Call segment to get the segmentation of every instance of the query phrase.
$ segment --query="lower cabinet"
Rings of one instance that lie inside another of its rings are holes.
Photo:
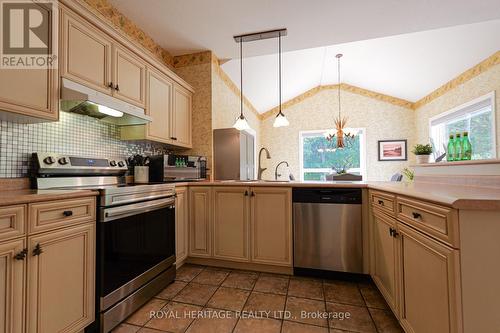
[[[0,333],[20,333],[25,331],[25,308],[25,290],[26,270],[25,261],[20,258],[16,259],[16,255],[22,252],[25,247],[25,238],[16,240],[7,241],[0,243]]]
[[[398,242],[394,235],[394,230],[396,230],[396,220],[384,215],[383,213],[375,212],[373,216],[372,234],[373,248],[373,259],[371,267],[371,274],[374,281],[395,314],[399,312],[398,308],[397,285],[397,274],[398,270],[397,253]]]
[[[177,266],[182,265],[183,261],[187,258],[188,254],[188,224],[189,218],[188,201],[188,193],[186,187],[176,187],[176,200],[175,204],[176,208],[176,218],[175,222],[176,230],[176,262]]]
[[[275,187],[253,187],[251,190],[251,225],[252,251],[251,260],[256,263],[291,266],[292,264],[292,207],[291,188]]]
[[[423,333],[432,332],[447,333],[462,331],[461,323],[459,281],[459,251],[442,244],[402,224],[399,228],[401,255],[400,283],[402,287],[400,321],[407,332]]]
[[[211,247],[212,211],[212,188],[208,186],[201,186],[199,187],[191,187],[189,190],[189,255],[195,257],[211,257],[212,255]]]
[[[245,262],[292,267],[292,213],[291,188],[277,187],[216,186],[194,186],[189,189],[190,224],[189,255],[193,257],[201,257],[240,262]]]
[[[217,187],[213,189],[214,201],[214,252],[213,254],[214,258],[240,261],[249,261],[249,204],[247,198],[249,194],[249,189],[245,187]]]
[[[28,237],[28,252],[27,315],[27,333],[58,332],[77,332],[83,329],[94,320],[94,293],[95,239],[95,224],[82,225],[48,233]]]

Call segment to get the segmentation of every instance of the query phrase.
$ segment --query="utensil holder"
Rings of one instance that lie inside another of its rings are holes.
[[[135,166],[134,169],[134,182],[137,183],[148,183],[149,181],[149,167],[147,166]]]

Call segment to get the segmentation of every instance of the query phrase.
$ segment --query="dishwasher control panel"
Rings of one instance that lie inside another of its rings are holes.
[[[318,203],[341,204],[362,204],[362,190],[359,188],[294,188],[292,197],[294,202],[311,203]]]

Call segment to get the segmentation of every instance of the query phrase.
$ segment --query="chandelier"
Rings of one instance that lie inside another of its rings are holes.
[[[334,119],[335,128],[330,130],[325,133],[325,138],[334,146],[327,149],[330,151],[334,151],[337,149],[349,148],[354,142],[356,137],[356,133],[346,132],[345,131],[348,117],[342,117],[341,112],[341,94],[340,71],[340,58],[344,55],[340,54],[336,55],[338,66],[338,116]]]

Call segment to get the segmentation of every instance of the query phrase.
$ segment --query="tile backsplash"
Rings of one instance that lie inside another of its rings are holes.
[[[32,152],[49,152],[79,155],[91,157],[128,157],[134,154],[152,155],[165,153],[168,149],[166,145],[151,143],[120,141],[120,128],[115,125],[105,123],[94,118],[60,111],[60,120],[56,122],[29,124],[21,124],[0,120],[0,178],[27,177],[29,172]]]

